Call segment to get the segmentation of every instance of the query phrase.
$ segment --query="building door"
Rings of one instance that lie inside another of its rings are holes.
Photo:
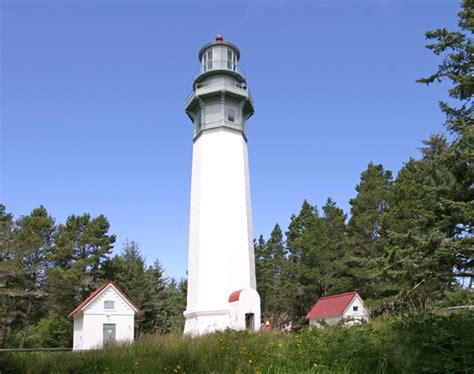
[[[103,324],[103,342],[104,346],[111,343],[115,342],[116,336],[116,324]]]
[[[253,331],[254,329],[254,313],[246,313],[245,316],[245,325],[247,330]]]

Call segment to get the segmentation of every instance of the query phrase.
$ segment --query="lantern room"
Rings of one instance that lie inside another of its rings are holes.
[[[215,40],[203,46],[199,53],[200,68],[194,78],[197,83],[207,76],[212,73],[225,71],[227,73],[234,73],[238,81],[242,82],[245,80],[245,76],[239,65],[240,52],[237,46],[230,42],[224,41],[223,37],[220,34],[216,36]]]

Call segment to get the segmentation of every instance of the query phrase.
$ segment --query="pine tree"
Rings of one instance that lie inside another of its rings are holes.
[[[443,220],[449,222],[449,236],[455,242],[457,255],[456,265],[457,275],[468,279],[471,287],[472,283],[474,264],[474,254],[472,250],[473,245],[474,207],[472,203],[474,199],[474,168],[472,162],[474,158],[474,108],[472,98],[474,91],[474,77],[472,73],[474,45],[472,39],[474,31],[474,0],[464,0],[459,15],[459,31],[449,31],[443,28],[427,32],[425,37],[434,42],[426,46],[435,54],[444,57],[436,72],[427,78],[422,78],[418,82],[428,84],[445,80],[450,81],[453,85],[449,92],[450,97],[458,101],[461,106],[454,106],[445,102],[441,101],[440,106],[446,117],[446,128],[455,138],[444,155],[443,160],[450,170],[456,181],[449,193],[440,203],[445,211]]]
[[[51,252],[54,232],[55,231],[54,220],[42,205],[32,211],[30,215],[19,218],[16,223],[14,247],[14,254],[11,260],[17,268],[21,269],[21,276],[19,285],[23,291],[20,297],[21,302],[18,306],[22,317],[22,331],[19,346],[21,349],[25,346],[28,336],[30,327],[34,321],[38,319],[43,307],[46,296],[46,270],[48,267],[48,259]]]
[[[290,278],[290,264],[288,260],[283,238],[283,232],[277,223],[272,231],[269,240],[264,244],[270,260],[267,265],[269,273],[269,287],[266,297],[266,310],[264,315],[270,319],[274,326],[280,326],[291,318],[292,307],[291,303],[292,297],[291,293],[292,289],[287,280]]]
[[[337,207],[336,203],[329,197],[323,208],[323,216],[322,220],[323,228],[321,238],[318,240],[319,244],[319,258],[317,259],[319,271],[319,276],[317,296],[320,297],[330,294],[334,294],[347,291],[347,286],[343,282],[339,282],[339,274],[344,273],[345,269],[342,266],[341,261],[344,256],[346,248],[346,215],[341,208]]]
[[[141,309],[142,313],[137,319],[138,334],[157,332],[155,331],[166,332],[170,331],[171,321],[170,323],[172,302],[169,298],[175,296],[168,293],[167,280],[163,275],[163,268],[157,259],[152,266],[146,266],[146,262],[144,257],[141,253],[138,243],[127,240],[124,244],[121,254],[108,261],[105,266],[105,273],[109,279],[114,280],[118,285],[134,302]]]
[[[268,297],[272,290],[273,286],[272,261],[271,254],[267,249],[266,242],[261,234],[257,244],[254,240],[255,260],[256,276],[257,290],[259,294],[261,302],[261,310],[262,318],[266,319],[270,318],[268,306]]]
[[[409,308],[429,308],[435,299],[440,297],[454,282],[454,250],[450,243],[446,226],[442,218],[444,209],[440,203],[453,185],[454,179],[442,162],[442,155],[447,149],[446,138],[434,135],[430,140],[425,142],[426,147],[422,149],[424,157],[420,160],[411,160],[400,170],[389,198],[390,206],[384,213],[383,224],[384,235],[387,239],[385,262],[379,275],[379,296],[385,297],[385,301],[393,300],[383,305],[381,311],[396,312]]]
[[[312,277],[308,272],[309,268],[307,263],[311,262],[312,250],[315,240],[315,230],[319,229],[319,216],[316,208],[304,200],[300,212],[297,216],[293,215],[286,235],[287,239],[286,243],[287,247],[289,263],[288,268],[288,275],[286,279],[288,283],[288,292],[291,296],[291,301],[292,309],[290,312],[290,317],[295,320],[303,321],[306,314],[309,301],[309,298],[314,298],[314,296],[309,296],[313,293],[311,289],[315,286],[311,282]]]
[[[168,313],[168,319],[167,324],[168,328],[165,332],[177,332],[181,333],[183,330],[185,321],[183,313],[186,307],[187,287],[187,280],[182,279],[178,282],[172,278],[168,283],[166,287],[166,301]]]
[[[65,224],[60,224],[54,239],[54,245],[50,258],[50,267],[48,271],[48,285],[51,296],[49,301],[51,308],[55,310],[58,315],[63,316],[70,312],[71,305],[77,305],[88,297],[91,292],[104,281],[105,271],[104,266],[109,257],[115,241],[115,236],[108,233],[110,226],[108,220],[102,215],[92,219],[88,213],[81,216],[71,215],[67,219]]]
[[[348,287],[348,291],[352,289],[360,292],[364,298],[375,297],[375,286],[374,271],[380,267],[379,260],[384,253],[384,239],[381,235],[382,216],[387,207],[388,196],[393,184],[391,172],[384,170],[383,166],[369,163],[368,167],[361,175],[360,183],[356,186],[357,196],[350,200],[351,208],[351,217],[348,224],[346,250],[344,258],[340,264],[344,272],[339,275]]]
[[[17,316],[16,303],[18,296],[23,295],[24,291],[20,287],[20,281],[22,273],[22,269],[19,262],[15,260],[14,245],[14,223],[12,214],[6,212],[6,207],[0,203],[0,348],[5,347],[7,337],[13,322]]]

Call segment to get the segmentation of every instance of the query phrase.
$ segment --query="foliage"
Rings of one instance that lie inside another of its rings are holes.
[[[68,347],[72,346],[71,331],[73,327],[72,325],[72,321],[56,316],[50,315],[43,318],[31,328],[28,344],[29,347],[40,347],[44,348],[63,347]]]
[[[471,373],[474,369],[474,353],[471,338],[474,327],[474,312],[467,312],[447,316],[427,315],[413,315],[401,318],[380,319],[373,322],[350,328],[338,326],[296,334],[265,333],[255,334],[228,331],[194,339],[184,338],[179,335],[156,335],[144,337],[131,346],[113,347],[98,351],[75,353],[25,353],[0,356],[0,371],[8,373],[40,373],[63,372],[75,373],[92,372],[127,373],[137,372],[142,373],[297,373],[402,373],[441,372]]]
[[[115,279],[144,312],[138,319],[138,333],[165,332],[181,328],[183,323],[184,297],[185,290],[183,281],[179,284],[163,277],[163,269],[157,259],[152,266],[147,267],[136,243],[127,241],[122,255],[109,258],[116,237],[109,234],[109,223],[105,216],[92,217],[88,214],[69,216],[64,224],[55,225],[55,221],[42,206],[15,220],[12,214],[6,212],[6,208],[0,204],[0,347],[48,347],[62,345],[70,346],[72,339],[72,324],[67,318],[68,313],[85,299],[97,287],[107,279]]]
[[[181,327],[180,318],[185,307],[185,300],[182,296],[180,285],[173,280],[169,280],[163,276],[163,268],[157,259],[152,266],[146,266],[145,259],[141,254],[138,243],[127,240],[120,255],[113,258],[105,264],[105,272],[108,279],[114,280],[121,289],[135,302],[143,313],[137,318],[139,334],[158,332],[165,333]]]
[[[453,84],[448,93],[453,101],[439,103],[446,116],[446,128],[451,134],[449,138],[443,135],[432,135],[421,144],[421,159],[408,159],[393,181],[392,173],[379,164],[369,163],[356,188],[356,196],[350,200],[351,212],[347,226],[345,214],[330,199],[323,209],[324,215],[320,215],[317,208],[305,200],[298,215],[292,215],[286,235],[286,255],[280,261],[286,264],[285,284],[290,302],[286,318],[302,322],[311,305],[320,297],[336,293],[357,290],[370,306],[374,314],[397,314],[415,310],[428,310],[447,304],[452,305],[455,300],[472,300],[474,257],[474,235],[472,231],[474,224],[474,129],[472,96],[474,91],[473,65],[474,0],[464,0],[459,15],[459,31],[440,29],[425,34],[430,43],[427,48],[443,59],[434,73],[418,82],[429,84],[446,79]],[[257,246],[257,285],[263,296],[265,314],[270,315],[278,309],[268,303],[280,290],[272,286],[272,255],[267,242],[261,237]],[[470,291],[464,293],[458,289],[460,283],[468,286]],[[444,302],[448,295],[451,302]]]
[[[445,102],[440,102],[441,109],[446,115],[446,129],[454,135],[454,139],[447,149],[440,161],[445,165],[455,182],[440,202],[444,209],[444,219],[449,225],[448,236],[453,239],[453,246],[456,252],[456,268],[458,276],[467,277],[472,287],[474,261],[473,240],[474,212],[474,188],[474,169],[473,165],[474,155],[474,109],[472,97],[474,92],[474,77],[473,73],[474,59],[474,46],[472,36],[474,32],[474,0],[463,0],[459,14],[459,31],[449,31],[443,28],[427,32],[426,37],[433,42],[426,46],[436,55],[444,57],[437,71],[428,77],[420,79],[419,82],[428,84],[445,80],[450,81],[453,85],[448,93],[451,98],[457,101],[457,105]]]
[[[265,243],[261,237],[258,244],[255,247],[256,253],[257,285],[261,298],[261,302],[262,319],[271,321],[272,325],[280,327],[283,323],[289,319],[288,311],[292,309],[291,300],[291,285],[288,280],[290,274],[289,263],[286,256],[286,251],[283,240],[283,234],[279,225],[276,224],[270,236],[270,239]]]

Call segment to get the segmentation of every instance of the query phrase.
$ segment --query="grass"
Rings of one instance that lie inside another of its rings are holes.
[[[143,337],[132,345],[111,347],[102,350],[77,353],[16,353],[0,355],[0,373],[185,373],[374,373],[463,373],[472,373],[474,369],[474,312],[445,316],[421,315],[402,318],[380,319],[364,325],[350,328],[339,326],[296,334],[263,333],[255,334],[228,331],[194,339],[184,338],[180,335],[156,335]]]

